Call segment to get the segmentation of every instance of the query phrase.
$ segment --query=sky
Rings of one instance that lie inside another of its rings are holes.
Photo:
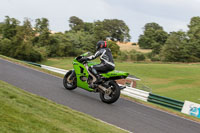
[[[143,28],[146,23],[156,22],[164,28],[164,30],[168,32],[181,30],[185,31],[189,30],[187,26],[190,22],[190,19],[195,16],[200,16],[200,0],[0,0],[0,22],[4,21],[5,16],[13,17],[23,22],[24,18],[30,18],[32,21],[33,26],[35,19],[44,17],[49,20],[50,28],[52,31],[59,32],[63,32],[69,29],[69,23],[68,21],[71,16],[77,16],[85,22],[93,22],[98,20],[111,19],[119,19],[124,21],[128,26],[130,30],[131,40],[133,42],[137,42],[139,37],[143,32]]]

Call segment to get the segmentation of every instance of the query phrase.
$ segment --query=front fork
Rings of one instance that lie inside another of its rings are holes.
[[[75,70],[72,70],[72,72],[69,79],[70,81],[74,78],[72,77],[75,77]]]

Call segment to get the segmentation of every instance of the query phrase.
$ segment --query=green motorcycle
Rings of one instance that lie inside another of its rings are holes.
[[[74,69],[67,72],[64,77],[63,79],[63,83],[64,87],[68,90],[73,90],[78,87],[79,87],[90,92],[99,92],[100,94],[100,99],[104,102],[110,104],[116,102],[120,96],[120,90],[126,87],[121,87],[117,84],[115,80],[121,79],[125,79],[129,74],[130,73],[119,71],[113,70],[113,71],[106,73],[104,73],[100,74],[103,81],[99,84],[93,84],[96,79],[95,76],[87,69],[91,66],[96,64],[98,64],[93,62],[87,61],[81,61],[81,58],[86,57],[90,55],[90,53],[89,52],[76,57],[73,61],[73,67]]]

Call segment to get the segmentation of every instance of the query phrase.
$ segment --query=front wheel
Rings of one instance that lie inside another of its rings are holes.
[[[100,92],[100,99],[105,103],[110,104],[115,102],[119,99],[120,95],[120,88],[116,82],[114,81],[110,81],[109,84],[111,90],[112,90],[110,94],[108,95],[103,92]]]
[[[73,89],[77,88],[77,84],[76,75],[72,73],[74,72],[71,70],[69,71],[65,74],[65,75],[63,79],[63,84],[65,88],[69,90],[73,90]]]

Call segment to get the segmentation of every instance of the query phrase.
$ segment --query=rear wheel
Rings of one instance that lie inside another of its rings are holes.
[[[77,88],[77,81],[75,73],[73,76],[72,74],[72,70],[71,70],[69,71],[65,74],[65,75],[63,79],[63,84],[65,88],[69,90],[73,90],[73,89]],[[71,77],[72,76],[74,77]]]
[[[115,81],[111,81],[110,83],[109,81],[110,90],[111,88],[111,93],[109,94],[105,94],[104,92],[100,92],[100,97],[103,102],[106,103],[110,104],[115,102],[119,99],[120,95],[120,88],[116,82]]]

